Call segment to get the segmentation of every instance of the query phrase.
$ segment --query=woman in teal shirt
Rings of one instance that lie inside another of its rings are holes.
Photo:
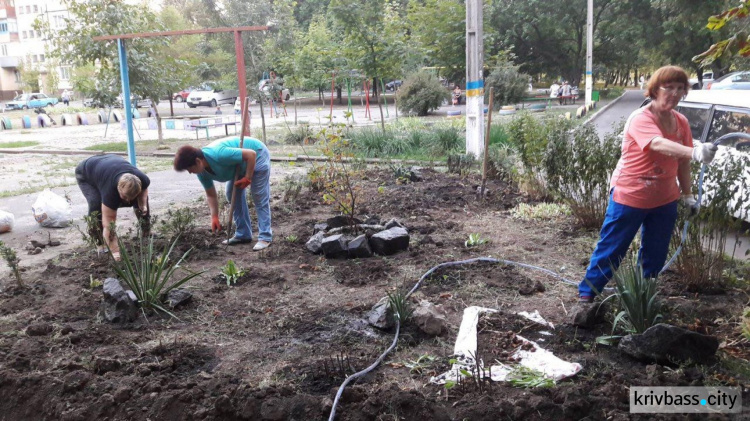
[[[187,171],[192,174],[197,174],[199,180],[204,187],[212,219],[211,230],[217,233],[221,228],[218,216],[218,197],[213,181],[226,182],[226,200],[231,201],[233,188],[237,188],[238,195],[235,201],[233,218],[236,228],[234,236],[223,243],[231,245],[251,242],[253,238],[251,219],[245,194],[249,185],[258,220],[258,241],[253,248],[254,251],[265,249],[270,245],[272,238],[270,200],[270,153],[263,143],[254,138],[245,138],[242,150],[238,137],[215,141],[200,149],[187,145],[180,147],[175,155],[174,166],[175,171]],[[244,176],[233,183],[236,168],[240,165],[240,173]]]

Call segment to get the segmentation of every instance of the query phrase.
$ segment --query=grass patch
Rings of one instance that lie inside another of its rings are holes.
[[[542,203],[531,205],[524,203],[520,203],[519,205],[511,210],[511,216],[514,218],[526,221],[543,220],[551,220],[563,216],[570,215],[571,212],[568,206],[554,203]]]
[[[69,183],[49,184],[36,186],[28,186],[20,189],[7,191],[0,191],[0,198],[12,197],[27,194],[38,192],[48,188],[52,189],[58,187],[65,187],[74,185],[77,183],[73,182]]]
[[[35,141],[16,141],[14,142],[0,143],[0,148],[16,148],[29,147],[39,145],[39,142]]]
[[[111,143],[106,143],[89,146],[84,148],[84,150],[100,151],[109,152],[127,152],[127,142],[109,142]]]

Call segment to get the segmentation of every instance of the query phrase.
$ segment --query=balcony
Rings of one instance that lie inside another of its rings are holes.
[[[0,1],[0,19],[9,19],[7,18],[15,19],[16,17],[15,8],[12,6],[7,5],[6,2]]]
[[[18,67],[20,61],[18,57],[4,56],[0,58],[0,67],[3,68],[14,68]]]

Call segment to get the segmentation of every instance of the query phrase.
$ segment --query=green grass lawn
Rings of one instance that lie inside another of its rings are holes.
[[[0,142],[0,148],[18,148],[29,147],[39,145],[39,142],[35,141],[16,141],[12,142]]]

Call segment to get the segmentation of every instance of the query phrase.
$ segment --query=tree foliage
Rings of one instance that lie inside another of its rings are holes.
[[[712,66],[716,61],[725,62],[731,62],[734,57],[750,57],[750,35],[748,35],[747,29],[750,24],[748,17],[750,14],[750,0],[742,0],[738,6],[724,11],[718,15],[710,16],[706,28],[711,31],[720,31],[728,25],[734,25],[738,28],[731,37],[722,40],[712,45],[709,49],[702,53],[693,57],[693,61],[704,67]]]
[[[399,108],[406,113],[414,113],[420,116],[425,116],[431,111],[436,109],[445,101],[450,97],[450,93],[442,85],[436,77],[425,72],[420,72],[411,76],[404,82],[399,91],[397,96]]]

